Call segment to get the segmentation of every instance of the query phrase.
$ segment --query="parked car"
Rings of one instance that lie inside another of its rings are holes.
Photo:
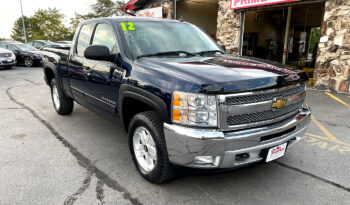
[[[22,42],[11,40],[2,40],[1,42],[0,40],[0,45],[3,44],[16,43],[20,43]]]
[[[55,43],[64,44],[72,45],[72,41],[58,41]]]
[[[41,47],[48,46],[57,45],[57,44],[50,41],[44,40],[34,40],[27,43],[27,44],[32,46],[38,49],[43,48]]]
[[[173,165],[204,169],[235,168],[259,162],[268,162],[283,156],[285,151],[297,143],[303,136],[310,121],[311,110],[304,104],[308,74],[289,69],[284,65],[264,60],[227,55],[223,49],[199,28],[189,23],[172,20],[134,17],[104,18],[88,20],[81,23],[75,35],[74,45],[70,51],[51,49],[53,56],[44,60],[44,72],[46,83],[50,86],[54,109],[61,115],[69,115],[73,110],[74,101],[102,115],[121,123],[129,136],[129,148],[136,168],[143,177],[154,183],[160,183],[170,179],[174,173]]]
[[[35,48],[27,44],[19,43],[9,43],[7,44],[0,44],[0,48],[4,48],[12,51],[15,55],[17,60],[17,64],[21,65],[25,65],[27,67],[31,67],[35,65],[39,65],[40,64],[43,57],[43,52],[42,52]]]
[[[15,54],[11,51],[7,49],[1,48],[1,44],[0,47],[0,68],[10,68],[15,65],[16,65],[16,58]]]
[[[66,44],[49,44],[51,45],[46,45],[40,48],[39,50],[46,50],[46,48],[51,48],[62,49],[69,50],[71,46],[72,45]]]

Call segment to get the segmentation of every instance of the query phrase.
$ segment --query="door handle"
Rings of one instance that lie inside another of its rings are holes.
[[[91,72],[91,68],[89,67],[83,67],[84,74],[86,71],[86,73]]]
[[[83,75],[85,80],[88,80],[91,75],[92,71],[92,69],[88,67],[83,67]]]
[[[84,74],[89,76],[90,74],[91,76],[92,69],[88,67],[83,67],[83,70]]]

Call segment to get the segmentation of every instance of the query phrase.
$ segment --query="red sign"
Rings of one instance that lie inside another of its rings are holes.
[[[233,9],[240,9],[244,8],[253,7],[261,6],[275,4],[284,3],[289,2],[298,1],[300,0],[231,0],[231,4],[230,8]]]

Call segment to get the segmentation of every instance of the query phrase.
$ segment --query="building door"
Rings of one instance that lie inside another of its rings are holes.
[[[287,56],[286,64],[302,69],[304,67],[314,67],[316,56],[315,48],[317,51],[317,44],[319,40],[319,29],[321,25],[324,12],[324,3],[316,3],[310,4],[296,5],[292,6],[290,25],[290,29],[286,31],[288,8],[286,5],[282,5],[276,8],[263,7],[257,8],[254,10],[245,11],[244,29],[241,47],[242,55],[260,58],[282,63],[283,53],[285,52]],[[284,51],[285,35],[288,35],[287,50]]]

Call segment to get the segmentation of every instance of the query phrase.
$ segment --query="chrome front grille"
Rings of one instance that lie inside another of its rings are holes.
[[[261,93],[253,95],[237,96],[226,98],[226,105],[236,105],[240,104],[253,103],[265,101],[272,100],[276,97],[286,97],[301,93],[305,91],[305,85],[300,85],[295,87],[288,89],[276,91],[272,90],[268,91],[265,93]]]
[[[271,110],[247,114],[242,115],[228,116],[227,121],[228,126],[254,123],[263,121],[272,120],[284,116],[297,110],[301,107],[303,102],[301,100],[300,102],[289,105],[277,110]]]
[[[297,113],[302,106],[305,96],[305,83],[296,85],[275,89],[234,94],[226,95],[219,95],[219,109],[220,129],[224,131],[235,130],[256,127],[279,122]],[[274,103],[279,102],[280,100],[284,103],[281,107],[277,108]]]

